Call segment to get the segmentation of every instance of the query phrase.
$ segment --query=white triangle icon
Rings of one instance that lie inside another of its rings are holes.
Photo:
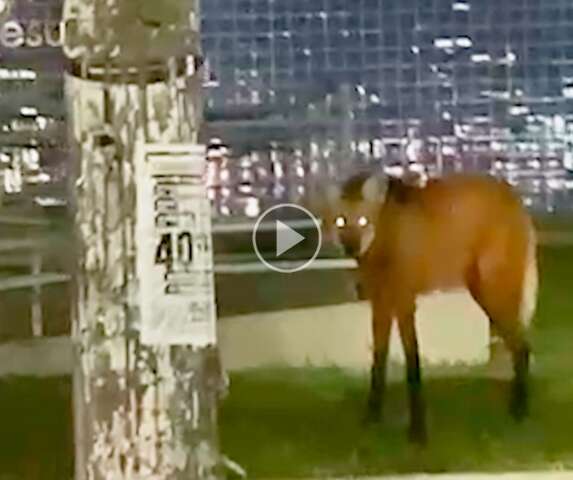
[[[300,234],[296,231],[281,221],[277,220],[276,223],[276,253],[277,257],[283,254],[290,249],[301,242],[306,238]]]

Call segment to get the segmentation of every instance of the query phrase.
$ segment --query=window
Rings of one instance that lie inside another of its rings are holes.
[[[363,64],[362,59],[362,54],[360,50],[351,50],[346,53],[346,65],[349,67],[353,68],[357,68],[362,67]]]
[[[343,56],[341,52],[337,50],[329,50],[327,55],[328,61],[330,68],[335,69],[339,69],[344,68],[344,60]]]
[[[386,31],[383,35],[383,42],[386,47],[396,47],[398,44],[398,36],[397,32],[393,31]]]
[[[367,49],[368,48],[375,48],[380,46],[381,44],[381,35],[378,33],[366,33],[364,37],[364,43]]]
[[[254,29],[256,33],[261,33],[271,31],[271,24],[270,20],[266,17],[262,16],[259,16],[255,18],[254,27]]]
[[[367,30],[379,30],[381,26],[380,25],[380,17],[377,12],[367,12],[364,18],[364,28]]]

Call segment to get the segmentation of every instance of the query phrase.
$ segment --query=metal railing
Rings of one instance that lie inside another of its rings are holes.
[[[31,321],[32,333],[34,337],[42,337],[44,331],[41,296],[43,286],[68,283],[71,279],[71,275],[59,272],[43,272],[41,247],[46,244],[45,240],[25,238],[0,240],[0,267],[29,267],[29,274],[12,276],[0,278],[0,292],[29,288],[33,290],[31,309]],[[261,262],[252,254],[220,254],[215,256],[214,272],[218,274],[231,275],[252,274],[269,272],[268,267]],[[345,258],[318,258],[306,267],[304,271],[345,270],[351,270],[357,268],[356,260]],[[255,222],[234,222],[232,223],[221,223],[213,225],[213,233],[221,235],[237,233],[251,233],[255,225]],[[573,232],[540,232],[538,242],[542,245],[573,245]],[[298,265],[298,261],[286,260],[281,262],[272,262],[278,267],[285,269]],[[311,227],[313,223],[309,221],[296,221],[288,223],[299,228]],[[271,222],[260,224],[264,230],[271,230],[275,227]],[[23,220],[29,225],[42,225],[34,220]],[[22,224],[20,220],[12,218],[8,221],[12,224]],[[6,217],[0,217],[0,224],[6,223]]]

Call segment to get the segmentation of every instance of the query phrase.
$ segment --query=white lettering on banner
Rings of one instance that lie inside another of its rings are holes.
[[[0,45],[7,48],[19,48],[23,47],[36,48],[45,46],[56,47],[61,46],[61,27],[59,22],[48,20],[42,20],[34,19],[24,23],[14,20],[10,20],[4,23],[0,24]]]
[[[9,21],[0,26],[0,41],[3,46],[10,48],[17,48],[23,46],[25,42],[25,32],[21,24],[15,21]]]
[[[195,145],[145,145],[142,149],[144,153],[138,162],[137,196],[138,210],[137,239],[138,243],[138,274],[140,289],[141,327],[141,343],[147,344],[204,346],[215,343],[215,325],[216,311],[215,304],[211,231],[211,211],[204,177],[205,163],[205,148]]]

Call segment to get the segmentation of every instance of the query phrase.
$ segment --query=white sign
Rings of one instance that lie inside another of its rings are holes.
[[[138,218],[137,229],[137,265],[141,314],[141,340],[142,344],[167,345],[188,345],[202,347],[216,343],[216,317],[211,230],[211,210],[208,198],[205,178],[206,164],[206,149],[201,145],[144,145],[142,157],[138,158],[137,189]]]

